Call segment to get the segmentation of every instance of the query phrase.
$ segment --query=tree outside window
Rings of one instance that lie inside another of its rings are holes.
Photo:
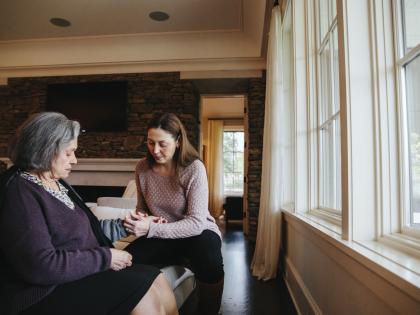
[[[224,193],[225,195],[234,194],[243,194],[244,161],[244,131],[225,131],[223,138],[223,165]]]

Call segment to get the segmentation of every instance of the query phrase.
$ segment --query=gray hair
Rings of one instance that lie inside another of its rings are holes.
[[[79,122],[70,120],[62,114],[54,112],[44,112],[33,115],[26,120],[18,129],[12,140],[9,150],[9,157],[14,164],[24,171],[30,171],[43,172],[51,170],[53,160],[61,150],[73,140],[79,136],[80,128]]]

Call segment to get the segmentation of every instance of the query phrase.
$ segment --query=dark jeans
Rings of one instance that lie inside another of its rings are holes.
[[[204,230],[200,235],[186,238],[176,239],[165,239],[141,237],[136,240],[124,249],[133,254],[133,262],[137,264],[148,264],[161,267],[162,266],[174,264],[187,264],[195,274],[196,278],[202,282],[209,283],[217,283],[224,277],[223,264],[223,260],[221,252],[221,239],[215,232],[208,230]]]

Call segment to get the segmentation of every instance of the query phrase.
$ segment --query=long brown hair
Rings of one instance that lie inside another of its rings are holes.
[[[161,129],[171,134],[174,140],[178,140],[179,146],[176,150],[173,159],[176,165],[176,171],[180,167],[186,167],[190,164],[197,159],[200,159],[197,151],[191,144],[188,139],[187,134],[185,128],[179,118],[175,114],[171,113],[156,113],[149,123],[147,129],[148,131],[153,128],[156,129]],[[153,166],[156,163],[153,157],[147,149],[147,155],[146,155],[149,166]]]

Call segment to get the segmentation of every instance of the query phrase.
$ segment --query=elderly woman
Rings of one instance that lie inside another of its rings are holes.
[[[1,176],[0,185],[0,313],[4,315],[15,314],[167,314],[177,314],[176,305],[172,290],[159,270],[150,266],[132,264],[132,256],[128,252],[112,248],[112,243],[104,234],[98,221],[71,187],[63,181],[69,174],[73,164],[77,163],[75,154],[80,126],[78,122],[69,120],[63,114],[47,112],[35,115],[29,119],[18,129],[10,148],[10,158],[15,165]]]

